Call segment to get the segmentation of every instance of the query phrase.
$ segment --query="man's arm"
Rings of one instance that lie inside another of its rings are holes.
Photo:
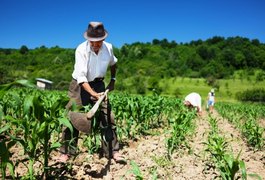
[[[115,64],[111,66],[110,65],[111,74],[111,78],[115,78],[116,77],[116,73],[117,65]]]
[[[114,86],[116,79],[116,73],[117,65],[115,64],[111,66],[110,67],[111,75],[111,79],[109,85],[108,84],[107,89],[111,90],[110,91],[114,90]]]
[[[90,83],[85,82],[83,83],[81,83],[81,85],[89,94],[95,98],[96,98],[96,100],[100,98],[101,94],[94,91],[89,84]]]

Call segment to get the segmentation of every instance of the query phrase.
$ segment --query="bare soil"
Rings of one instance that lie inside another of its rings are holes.
[[[160,135],[152,136],[145,136],[135,140],[131,140],[127,142],[122,142],[122,144],[120,152],[127,158],[127,164],[120,164],[105,158],[99,158],[98,154],[88,154],[86,149],[81,146],[81,153],[75,158],[71,158],[66,164],[57,162],[59,154],[57,151],[53,153],[49,161],[50,165],[55,168],[52,170],[53,177],[49,179],[80,179],[84,180],[89,179],[138,179],[135,172],[134,174],[131,162],[135,162],[139,168],[140,172],[139,175],[144,179],[160,179],[193,180],[220,179],[219,173],[209,161],[209,155],[205,151],[205,146],[202,142],[206,142],[210,127],[207,120],[208,116],[207,112],[204,112],[202,116],[195,119],[196,123],[196,128],[194,136],[193,136],[186,141],[189,143],[190,149],[182,147],[175,152],[170,160],[167,158],[166,139],[167,135],[162,129],[153,131],[160,131]],[[247,145],[237,129],[226,120],[219,117],[216,111],[213,115],[217,118],[219,118],[218,124],[222,134],[228,139],[232,151],[235,157],[242,149],[240,157],[246,163],[247,173],[254,173],[258,174],[263,178],[265,178],[265,151],[255,151],[249,147]],[[24,152],[17,146],[11,150],[15,153],[12,157],[14,161],[24,158],[20,155]],[[16,169],[17,176],[22,177],[27,171],[26,166],[19,162],[19,166]],[[41,164],[36,163],[34,170],[37,171]],[[249,177],[249,179],[254,179],[256,178]]]

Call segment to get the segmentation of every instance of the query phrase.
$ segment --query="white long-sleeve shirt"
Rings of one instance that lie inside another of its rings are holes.
[[[201,105],[201,96],[197,93],[194,92],[189,94],[185,97],[185,101],[186,101],[190,102],[192,106],[197,107],[199,108],[199,112],[203,111],[202,110]]]
[[[113,65],[118,61],[116,57],[114,56],[112,46],[111,44],[104,41],[102,45],[102,46],[97,54],[91,50],[89,41],[85,41],[78,46],[75,52],[75,61],[74,70],[72,74],[72,77],[77,80],[77,84],[84,82],[90,82],[94,80],[96,78],[101,78],[105,76],[107,71],[108,67]]]

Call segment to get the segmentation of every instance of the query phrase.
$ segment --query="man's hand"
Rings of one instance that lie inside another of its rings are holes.
[[[98,93],[95,92],[91,93],[91,100],[96,101],[103,95],[104,95],[104,92]]]
[[[91,95],[91,100],[96,101],[100,98],[100,95],[101,97],[104,93],[105,92],[99,93],[95,92],[90,86],[87,82],[83,82],[82,84],[81,82],[82,87]]]

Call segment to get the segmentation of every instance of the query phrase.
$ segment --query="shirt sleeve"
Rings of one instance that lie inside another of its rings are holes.
[[[75,77],[77,81],[78,84],[85,82],[88,82],[87,77],[87,63],[88,63],[86,55],[79,50],[79,49],[78,47],[75,53],[75,60],[74,71]]]
[[[111,66],[117,63],[118,59],[113,55],[112,61],[110,63]]]
[[[108,47],[111,57],[109,65],[112,66],[117,63],[118,60],[115,56],[113,52],[113,48],[111,44],[110,43]]]

